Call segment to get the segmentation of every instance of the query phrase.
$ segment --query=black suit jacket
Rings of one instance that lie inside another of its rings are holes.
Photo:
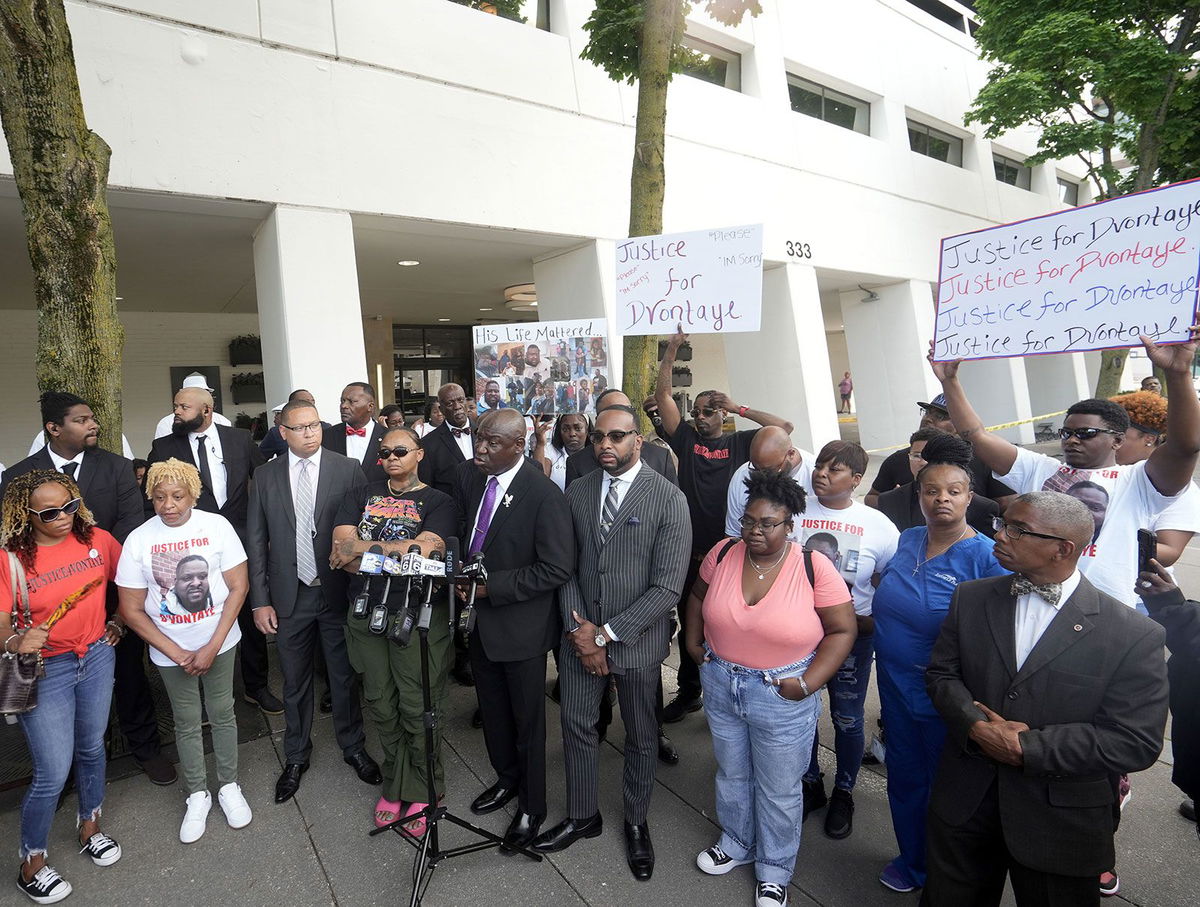
[[[678,475],[669,450],[647,441],[641,447],[641,459],[644,464],[666,478],[674,485],[678,486]],[[596,458],[593,446],[589,442],[580,450],[568,457],[566,465],[565,486],[569,487],[574,480],[600,469],[600,464]]]
[[[368,441],[365,460],[359,464],[368,482],[384,481],[388,477],[378,460],[378,451],[381,441],[387,430],[375,420],[371,420],[372,429]],[[337,423],[323,429],[322,447],[346,457],[346,423]]]
[[[422,440],[424,455],[418,467],[418,477],[426,484],[453,497],[455,492],[457,470],[461,464],[469,460],[462,453],[455,438],[451,434],[449,423],[444,421],[441,425],[425,436]]]
[[[145,521],[142,493],[138,486],[130,460],[100,448],[94,448],[84,452],[78,485],[84,502],[93,515],[97,526],[109,532],[122,544],[131,531]],[[1,497],[12,478],[36,470],[56,470],[47,447],[43,447],[38,452],[6,469],[0,491]]]
[[[555,594],[575,569],[575,547],[571,516],[565,497],[541,468],[524,459],[504,496],[497,502],[482,549],[487,574],[487,598],[477,599],[476,629],[488,660],[495,662],[521,661],[545,654],[556,645],[562,632]],[[488,478],[469,460],[458,468],[453,494],[463,519],[460,551],[466,556]]]
[[[296,516],[289,475],[290,458],[285,454],[270,461],[257,472],[250,496],[246,545],[251,586],[248,606],[252,608],[271,604],[281,618],[288,618],[294,611],[298,587],[296,547]],[[349,573],[329,566],[333,531],[340,506],[348,493],[361,501],[367,484],[361,468],[354,460],[327,450],[322,450],[314,504],[314,551],[322,596],[327,606],[344,613],[348,604]]]
[[[199,509],[224,516],[244,541],[246,533],[250,480],[256,469],[265,463],[263,455],[247,430],[214,424],[210,428],[216,430],[221,444],[226,472],[226,503],[219,507],[211,490],[205,487],[196,505]],[[171,434],[157,439],[153,443],[147,460],[151,464],[173,458],[196,465],[189,437]],[[147,504],[152,514],[152,505]]]
[[[962,825],[974,814],[994,783],[997,789],[1000,819],[1006,845],[1017,861],[1036,871],[1094,877],[1114,866],[1113,819],[1117,775],[1143,770],[1155,762],[1163,746],[1168,697],[1163,628],[1081,579],[1078,589],[1062,606],[1018,672],[1015,666],[1015,598],[1010,594],[1011,575],[966,582],[957,587],[926,672],[926,689],[948,729],[929,808],[952,827]],[[979,701],[1006,719],[1025,723],[1031,730],[1019,734],[1025,763],[1021,769],[987,760],[968,735],[973,724],[986,718],[973,701]]]
[[[924,515],[920,508],[917,483],[914,481],[883,493],[878,497],[877,508],[901,531],[911,528],[926,525]],[[1000,514],[999,505],[991,499],[976,493],[968,507],[966,515],[966,523],[978,532],[990,537],[996,532],[992,525],[992,518]]]

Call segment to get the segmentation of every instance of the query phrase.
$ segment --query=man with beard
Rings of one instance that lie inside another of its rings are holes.
[[[478,414],[482,415],[487,412],[506,408],[501,399],[501,387],[499,381],[495,380],[488,380],[485,386],[483,398],[478,404]]]
[[[209,584],[209,566],[207,560],[199,555],[190,555],[181,559],[176,566],[176,574],[174,588],[168,595],[164,607],[170,613],[179,615],[200,613],[211,605],[211,596]]]
[[[215,424],[213,420],[213,399],[207,390],[200,388],[183,388],[175,397],[172,434],[154,441],[148,459],[150,465],[173,457],[197,467],[202,480],[202,493],[195,506],[201,510],[222,515],[231,523],[245,545],[250,481],[253,471],[266,461],[247,430]],[[258,705],[264,713],[273,715],[283,714],[283,704],[268,688],[268,663],[265,636],[256,628],[251,609],[243,608],[237,617],[243,635],[239,654],[246,701]]]
[[[189,388],[199,388],[211,393],[215,390],[208,386],[207,379],[201,374],[197,372],[187,375],[184,379],[180,389]],[[174,422],[174,411],[166,415],[157,423],[154,434],[154,439],[167,436],[171,433]],[[218,412],[214,412],[213,419],[216,424],[228,426],[232,424],[225,416]]]
[[[540,346],[531,343],[525,350],[525,366],[524,377],[529,381],[542,382],[549,378],[549,367],[542,362]]]

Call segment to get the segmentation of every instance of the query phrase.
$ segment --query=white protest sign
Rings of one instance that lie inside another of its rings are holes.
[[[1162,343],[1188,340],[1188,328],[1195,318],[1200,267],[1200,181],[1192,181],[942,240],[934,355],[935,360],[996,358],[1137,346],[1140,333]]]
[[[672,334],[681,323],[685,333],[723,333],[759,331],[761,318],[763,230],[761,224],[636,238],[617,243],[615,253],[617,325],[619,335]]]

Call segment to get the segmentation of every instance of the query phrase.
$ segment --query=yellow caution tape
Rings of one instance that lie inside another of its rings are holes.
[[[1036,416],[1026,419],[1009,422],[986,427],[982,430],[990,432],[1006,429],[1063,415],[1068,411],[1065,410]],[[906,443],[887,447],[868,450],[866,452],[870,454],[892,451],[904,448],[910,445]]]

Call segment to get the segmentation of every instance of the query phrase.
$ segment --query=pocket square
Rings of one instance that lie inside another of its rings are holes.
[[[630,526],[640,525],[641,522],[639,518],[635,516],[631,516],[626,520],[626,525],[632,525]]]

